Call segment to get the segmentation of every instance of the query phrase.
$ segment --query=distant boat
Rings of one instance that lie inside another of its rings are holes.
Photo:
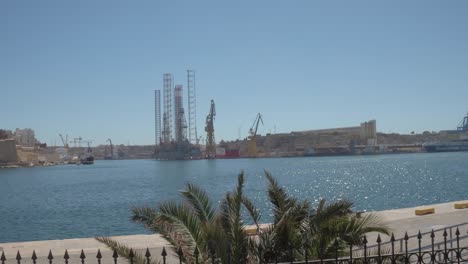
[[[94,156],[92,154],[92,150],[90,146],[90,145],[89,141],[88,144],[87,153],[85,154],[81,154],[80,157],[80,164],[86,165],[90,165],[94,164]]]
[[[441,142],[429,143],[423,144],[423,148],[428,152],[442,152],[463,151],[468,151],[468,142],[464,141],[448,141],[446,142]]]
[[[90,165],[94,164],[94,157],[91,155],[86,156],[88,157],[82,158],[80,159],[80,163],[84,165]]]

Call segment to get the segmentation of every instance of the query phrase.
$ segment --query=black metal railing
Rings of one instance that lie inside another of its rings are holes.
[[[443,242],[435,243],[436,234],[434,230],[428,233],[431,240],[430,246],[422,246],[423,235],[420,231],[415,237],[409,237],[407,233],[402,239],[404,245],[402,250],[397,250],[398,241],[392,233],[389,242],[382,242],[380,235],[377,236],[376,245],[372,245],[368,247],[369,243],[365,235],[362,239],[362,245],[359,247],[360,251],[355,251],[355,246],[351,245],[346,245],[350,250],[343,250],[342,246],[336,239],[332,246],[335,247],[334,256],[329,256],[326,258],[317,258],[313,256],[308,256],[308,242],[301,248],[290,248],[289,256],[291,256],[287,262],[283,261],[278,261],[278,257],[272,257],[273,261],[267,263],[334,263],[347,264],[360,263],[364,264],[405,263],[436,264],[459,263],[468,263],[468,242],[464,239],[468,236],[461,236],[459,229],[456,228],[453,244],[446,229],[442,235]],[[184,254],[181,248],[172,248],[174,255],[170,258],[165,248],[163,247],[157,257],[156,263],[166,264],[171,263],[186,263],[187,258],[192,259],[192,263],[198,264],[201,263],[222,264],[222,262],[216,255],[214,250],[210,250],[207,258],[201,260],[199,249],[195,248],[193,254],[188,258]],[[122,262],[133,264],[139,263],[144,264],[150,264],[155,263],[149,248],[138,253],[132,249],[122,258],[115,249],[111,252],[112,254],[106,262],[115,264]],[[0,264],[13,264],[32,263],[24,261],[20,252],[16,251],[16,257],[7,258],[3,250],[0,259]],[[59,263],[69,264],[71,257],[66,249],[61,261],[57,260],[50,250],[48,255],[42,257],[48,264]],[[279,252],[269,251],[256,257],[249,258],[248,263],[265,263],[265,259],[266,254],[277,256],[285,252]],[[98,249],[95,259],[92,263],[102,264],[103,260],[103,253]],[[83,249],[78,256],[80,264],[84,264],[87,257]],[[409,249],[408,245],[410,240],[415,238],[418,245],[416,249]],[[33,264],[38,264],[38,257],[33,250],[31,259]],[[295,259],[293,251],[302,252],[301,259]],[[382,248],[383,245],[390,245],[387,251]],[[235,263],[243,263],[248,261],[242,261],[236,260]]]

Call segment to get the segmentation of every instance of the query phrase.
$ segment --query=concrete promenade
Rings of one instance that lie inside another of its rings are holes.
[[[454,209],[454,203],[458,203],[463,201],[459,201],[440,204],[375,212],[370,212],[377,215],[385,222],[395,235],[396,239],[402,238],[407,230],[409,236],[417,235],[418,231],[425,232],[468,222],[468,209]],[[78,238],[73,239],[22,242],[6,243],[0,243],[0,253],[2,250],[7,258],[7,263],[16,263],[16,254],[19,249],[23,258],[24,263],[32,263],[31,259],[32,251],[35,250],[39,259],[37,263],[49,263],[46,257],[50,249],[54,255],[55,259],[54,263],[64,263],[63,254],[67,248],[70,258],[69,264],[80,263],[79,255],[82,248],[87,256],[86,263],[97,263],[96,258],[97,249],[100,249],[103,256],[102,264],[112,263],[111,251],[102,244],[93,238]],[[113,237],[118,241],[144,254],[147,247],[150,249],[151,254],[161,260],[160,254],[163,246],[170,249],[170,244],[158,234],[152,235],[139,235],[119,236]],[[415,209],[423,207],[433,207],[435,210],[435,214],[420,216],[415,216]],[[461,236],[468,236],[468,223],[460,227]],[[436,232],[436,242],[443,241],[442,231]],[[374,244],[376,239],[376,234],[369,234],[369,244]],[[410,249],[417,245],[417,238],[411,238],[409,245]],[[423,244],[423,246],[430,244],[430,239],[429,235],[425,235],[422,240],[428,242]],[[172,251],[168,250],[168,254],[170,259],[170,263],[175,262]],[[468,238],[462,241],[461,246],[468,246]],[[389,241],[389,237],[382,237],[383,242]],[[455,229],[452,230],[452,237],[455,238]]]

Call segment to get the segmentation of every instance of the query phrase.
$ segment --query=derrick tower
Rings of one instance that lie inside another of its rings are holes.
[[[174,89],[174,93],[175,125],[175,138],[176,142],[182,142],[186,140],[187,135],[186,131],[187,127],[184,110],[183,105],[183,86],[181,85],[176,85]]]
[[[194,70],[187,70],[187,81],[188,103],[188,118],[189,122],[188,129],[188,139],[190,143],[194,144],[198,144],[197,130],[196,121],[196,97],[195,78],[195,74]]]
[[[173,79],[172,74],[167,73],[163,75],[163,85],[164,91],[163,89],[164,102],[163,125],[162,137],[164,143],[170,143],[172,139],[172,95]]]
[[[160,90],[155,90],[155,145],[159,145],[160,144],[162,140],[161,135],[161,105]]]

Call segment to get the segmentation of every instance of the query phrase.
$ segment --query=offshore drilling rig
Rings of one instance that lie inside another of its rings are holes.
[[[199,159],[201,155],[200,149],[197,143],[196,118],[195,83],[195,74],[193,70],[187,70],[188,109],[189,117],[189,127],[187,124],[183,102],[183,85],[176,85],[173,88],[173,78],[172,74],[167,73],[163,75],[163,90],[164,108],[162,116],[162,128],[161,125],[161,94],[160,90],[155,90],[155,158],[163,160],[172,160]],[[187,139],[187,130],[190,136]],[[173,119],[173,112],[175,115]]]

